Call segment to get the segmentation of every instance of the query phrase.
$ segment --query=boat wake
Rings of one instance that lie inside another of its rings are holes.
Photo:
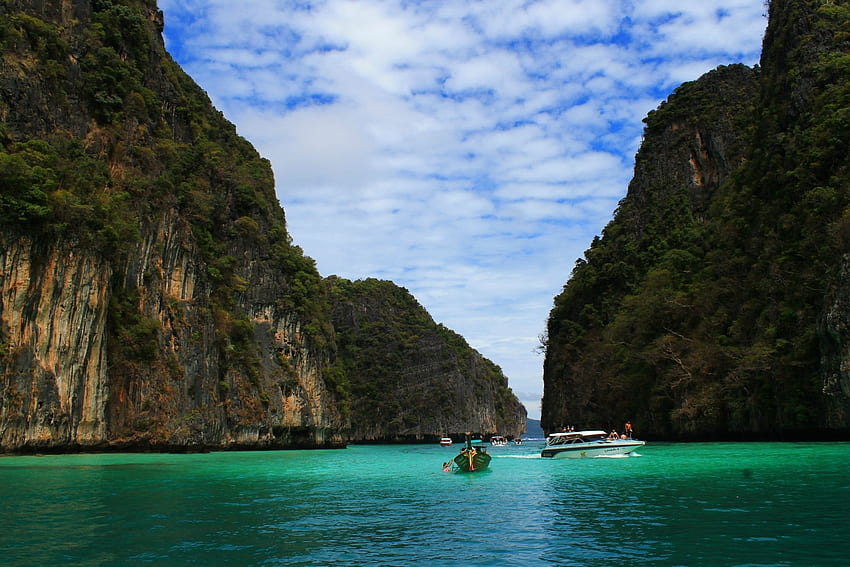
[[[614,459],[618,459],[634,457],[638,457],[643,456],[633,451],[631,453],[623,454],[602,455],[598,455],[593,458]]]
[[[538,454],[530,454],[528,455],[493,455],[493,458],[500,459],[536,459],[543,458]]]

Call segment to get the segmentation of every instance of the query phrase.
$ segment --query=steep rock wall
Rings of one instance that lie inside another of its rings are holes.
[[[640,408],[639,398],[653,397],[656,403],[666,395],[653,392],[653,358],[677,354],[641,353],[643,337],[636,336],[635,323],[626,322],[631,315],[660,335],[683,331],[656,314],[688,301],[674,296],[646,297],[639,295],[646,280],[664,282],[694,271],[703,244],[698,233],[712,215],[710,208],[713,195],[745,161],[751,127],[753,102],[758,95],[758,72],[741,64],[716,68],[695,82],[684,84],[644,120],[646,124],[643,141],[635,160],[634,176],[613,220],[577,263],[570,280],[556,299],[548,321],[541,425],[550,432],[565,426],[620,428],[627,419],[640,420],[642,434],[669,434],[668,418],[661,411]],[[636,359],[626,365],[640,378],[626,379],[613,362],[624,355]],[[666,352],[667,346],[659,342],[658,350]]]
[[[850,138],[847,117],[850,8],[846,4],[811,0],[772,0],[760,70],[713,73],[677,89],[667,103],[649,115],[632,183],[614,218],[578,264],[550,314],[544,376],[543,427],[550,431],[565,424],[615,426],[630,418],[639,434],[668,439],[778,439],[846,437],[850,431],[848,352],[847,252],[850,247],[850,199],[847,194]]]
[[[277,294],[244,298],[237,309],[248,316],[253,347],[248,371],[221,343],[215,318],[210,316],[209,283],[202,271],[206,268],[178,216],[169,210],[118,271],[100,256],[66,245],[37,243],[26,237],[4,236],[0,261],[0,321],[2,328],[0,450],[144,449],[340,446],[342,423],[333,396],[328,395],[321,372],[329,365],[328,355],[309,350],[297,316],[276,307]],[[115,307],[113,294],[123,294],[133,289],[131,314],[148,324],[149,354],[122,342],[121,320],[128,312]],[[246,282],[281,279],[279,274],[260,272]],[[113,282],[124,278],[124,287],[113,287]],[[251,289],[263,289],[261,281]]]
[[[819,326],[821,361],[821,369],[823,381],[823,392],[828,398],[830,409],[827,415],[827,425],[837,429],[845,427],[850,423],[850,254],[846,254],[842,257],[838,283],[827,302],[824,314]]]
[[[124,272],[124,289],[138,289],[137,307],[142,315],[157,323],[159,347],[154,360],[144,360],[113,350],[114,357],[122,361],[110,373],[112,388],[110,419],[116,439],[129,444],[154,440],[176,446],[336,446],[342,442],[339,432],[343,426],[334,397],[327,393],[322,373],[329,364],[329,350],[311,349],[302,329],[303,322],[289,309],[278,307],[287,278],[264,262],[252,242],[233,240],[227,254],[240,259],[238,276],[244,284],[235,299],[234,313],[245,315],[241,322],[211,303],[211,283],[206,273],[208,266],[192,243],[191,229],[174,210],[168,210],[139,243]],[[221,336],[233,332],[233,324],[241,324],[244,335],[239,342]]]
[[[104,260],[67,245],[38,243],[29,238],[0,235],[0,322],[2,326],[2,357],[0,361],[0,448],[15,448],[23,446],[91,445],[103,442],[107,435],[105,409],[109,391],[105,337],[111,268]]]
[[[508,387],[508,382],[500,368],[469,346],[463,338],[441,325],[437,324],[408,291],[390,282],[370,279],[353,282],[336,277],[327,278],[333,305],[334,322],[340,347],[339,361],[345,367],[351,393],[350,415],[352,440],[389,442],[410,441],[434,441],[448,434],[463,439],[465,433],[500,434],[519,437],[526,429],[526,410]]]
[[[337,447],[344,444],[337,395],[325,384],[336,346],[314,263],[290,242],[275,194],[269,165],[211,105],[205,94],[166,55],[161,37],[162,17],[153,1],[48,1],[0,3],[0,207],[4,211],[0,226],[0,451],[56,451],[122,449],[186,450],[277,447]]]

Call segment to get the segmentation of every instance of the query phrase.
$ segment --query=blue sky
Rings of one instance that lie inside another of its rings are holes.
[[[500,366],[532,417],[539,418],[543,359],[537,349],[554,296],[562,289],[576,261],[609,220],[628,186],[645,116],[679,85],[725,63],[757,64],[766,21],[764,0],[631,0],[359,0],[290,1],[275,0],[159,0],[165,15],[165,43],[173,56],[274,168],[277,191],[294,241],[316,260],[320,273],[354,279],[373,277],[391,280],[409,290],[437,321],[463,335],[473,347]]]

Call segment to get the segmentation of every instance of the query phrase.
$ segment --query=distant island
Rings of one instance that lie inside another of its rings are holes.
[[[541,426],[540,420],[528,418],[526,421],[526,433],[521,437],[531,439],[545,439],[545,433]]]

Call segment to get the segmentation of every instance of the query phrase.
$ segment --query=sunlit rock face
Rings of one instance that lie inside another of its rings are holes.
[[[109,391],[106,362],[106,325],[111,271],[109,265],[100,258],[63,247],[37,245],[26,237],[14,240],[4,238],[0,260],[0,304],[2,308],[2,388],[0,432],[0,446],[13,449],[24,445],[45,446],[80,444],[88,445],[104,442],[107,434],[105,411]]]
[[[308,348],[297,316],[276,306],[273,282],[282,276],[271,272],[244,273],[253,292],[244,296],[236,309],[249,317],[253,343],[251,372],[234,364],[216,336],[222,324],[210,316],[207,282],[199,270],[204,268],[179,217],[168,211],[119,268],[99,256],[57,243],[39,244],[26,237],[5,236],[0,257],[0,292],[3,356],[0,366],[2,409],[0,444],[4,450],[67,450],[91,448],[169,448],[339,446],[342,424],[333,398],[327,395],[321,371],[328,366],[328,353]],[[115,297],[132,288],[132,314],[150,326],[143,338],[152,342],[151,352],[140,353],[138,345],[122,344],[122,340],[139,341],[124,334],[129,326],[114,319],[128,314],[115,308]]]
[[[207,96],[169,57],[162,42],[163,17],[153,0],[47,0],[36,2],[14,0],[0,3],[0,325],[0,452],[54,452],[112,450],[201,450],[342,447],[347,440],[423,441],[468,429],[519,435],[525,424],[525,410],[510,391],[502,371],[467,346],[458,350],[436,336],[423,337],[400,376],[406,387],[384,398],[395,413],[373,415],[352,429],[352,409],[366,406],[346,375],[346,367],[364,371],[379,389],[384,375],[368,374],[374,360],[343,358],[333,324],[334,306],[312,260],[291,242],[269,164],[211,104]],[[408,393],[429,382],[415,408],[406,403]],[[436,421],[412,411],[426,406],[440,414]],[[369,340],[390,343],[393,335],[372,334]],[[366,310],[389,316],[378,303]]]
[[[313,263],[290,243],[269,165],[212,106],[204,93],[166,55],[162,40],[162,16],[154,2],[47,1],[41,2],[4,2],[0,8],[4,62],[0,69],[0,159],[10,156],[0,174],[3,203],[0,236],[0,451],[60,451],[117,449],[190,450],[248,448],[341,446],[346,425],[340,415],[338,394],[327,389],[326,378],[334,353],[333,333],[320,288],[311,296],[310,282],[321,282]],[[67,158],[67,147],[79,153],[80,160]],[[39,182],[38,192],[21,185]]]

